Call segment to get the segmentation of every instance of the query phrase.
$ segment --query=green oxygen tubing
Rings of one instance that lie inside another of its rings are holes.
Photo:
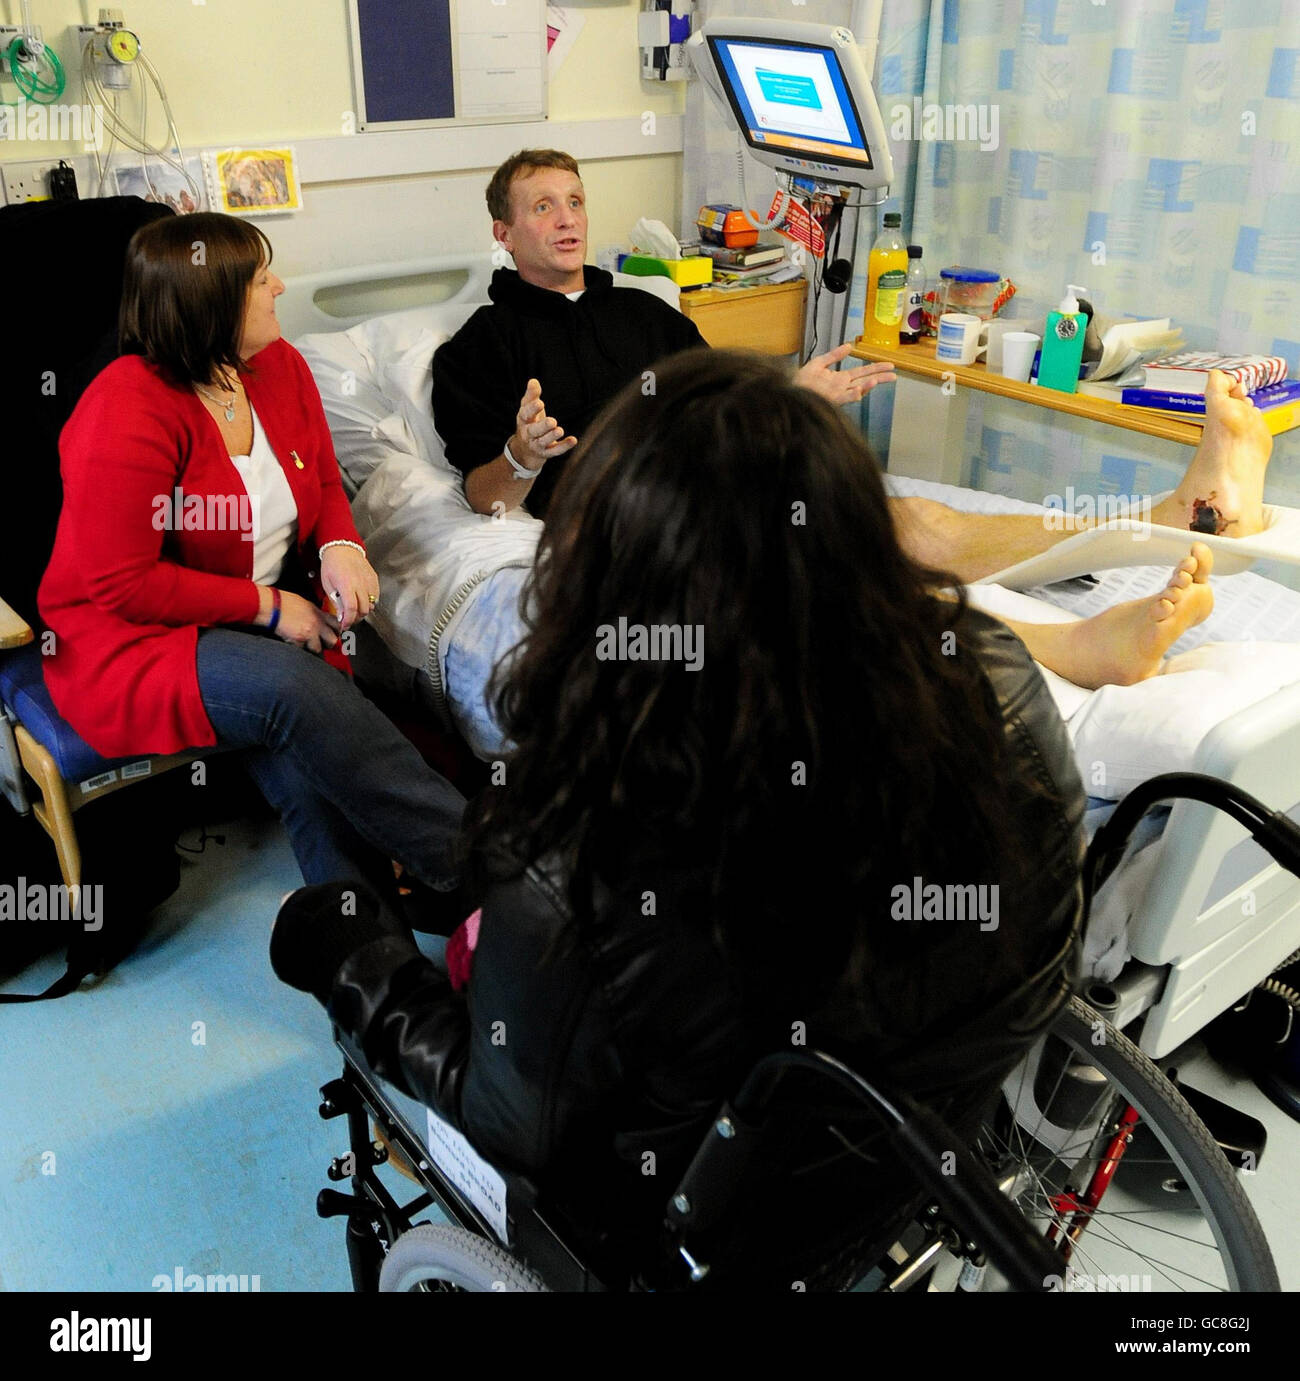
[[[29,0],[22,0],[22,32],[14,37],[2,54],[11,78],[21,94],[20,101],[0,101],[4,105],[17,106],[24,100],[40,104],[53,104],[64,93],[66,82],[63,65],[52,48],[45,44],[31,22]]]

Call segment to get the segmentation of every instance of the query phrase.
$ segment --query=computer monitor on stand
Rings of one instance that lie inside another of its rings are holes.
[[[687,44],[696,70],[722,110],[729,112],[754,157],[781,172],[836,187],[878,188],[889,184],[893,176],[892,160],[871,81],[853,34],[842,26],[718,17],[708,21]]]
[[[893,164],[869,72],[854,34],[845,27],[787,21],[718,17],[709,20],[688,42],[687,49],[696,72],[724,116],[731,118],[754,158],[776,170],[786,189],[805,202],[811,215],[814,191],[825,190],[838,200],[834,210],[835,244],[850,188],[885,188],[893,179]],[[852,259],[832,262],[814,274],[809,304],[811,338],[816,341],[820,289],[823,284],[833,293],[844,293],[852,279]],[[746,208],[746,215],[760,230],[779,227],[786,216],[786,198],[781,196],[768,222],[758,222]],[[742,169],[742,207],[748,208]]]

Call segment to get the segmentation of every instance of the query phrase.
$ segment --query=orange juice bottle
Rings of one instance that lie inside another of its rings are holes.
[[[908,265],[907,245],[901,233],[901,214],[890,212],[883,216],[883,227],[869,254],[867,294],[862,342],[868,345],[897,347],[906,297],[906,277]]]

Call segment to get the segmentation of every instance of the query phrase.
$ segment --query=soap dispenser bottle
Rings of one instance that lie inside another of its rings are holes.
[[[1078,295],[1087,292],[1086,288],[1070,284],[1058,310],[1049,313],[1046,323],[1037,380],[1039,385],[1070,393],[1077,391],[1087,321],[1080,309]]]

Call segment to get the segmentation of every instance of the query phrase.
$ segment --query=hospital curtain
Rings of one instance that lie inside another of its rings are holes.
[[[908,238],[923,245],[928,273],[954,263],[997,269],[1019,285],[1010,313],[1035,330],[1071,281],[1086,286],[1099,313],[1173,317],[1191,347],[1277,353],[1300,372],[1300,4],[1230,4],[1217,0],[1114,0],[1105,6],[1052,0],[885,0],[877,90],[897,169],[890,201],[864,220],[858,239],[856,298],[861,303],[866,256],[884,209],[899,209]],[[1172,487],[1186,462],[1186,448],[1092,424],[1055,425],[1044,413],[978,395],[965,438],[976,486],[1035,501],[1072,483],[1078,492],[1144,493]],[[1300,432],[1277,439],[1266,497],[1300,506]],[[872,440],[883,453],[889,400],[883,389],[870,404]]]

